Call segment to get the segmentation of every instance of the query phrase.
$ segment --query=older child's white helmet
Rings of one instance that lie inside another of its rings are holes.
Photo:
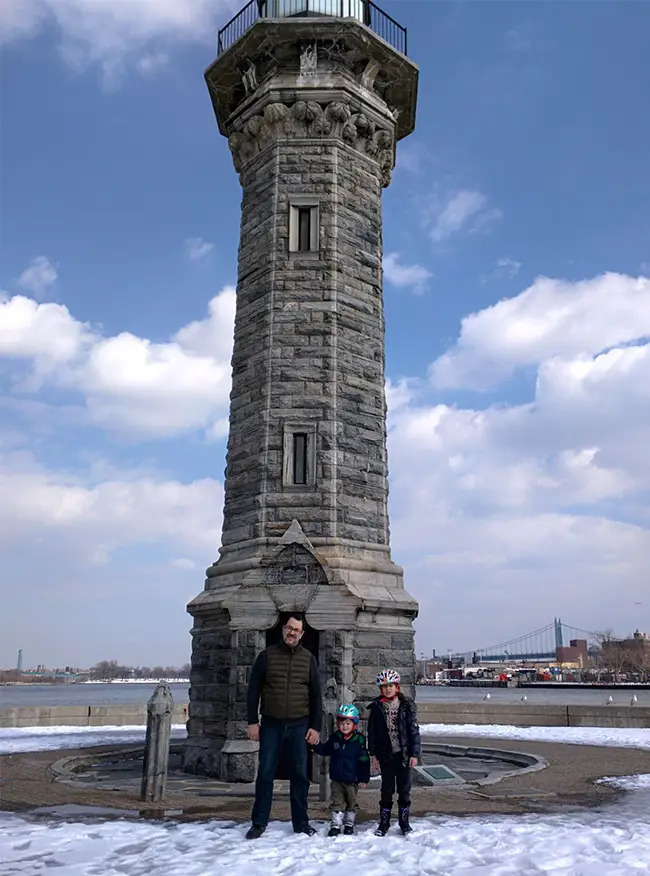
[[[401,677],[397,671],[390,669],[385,669],[380,671],[376,679],[376,683],[380,686],[384,684],[397,684],[401,681]]]

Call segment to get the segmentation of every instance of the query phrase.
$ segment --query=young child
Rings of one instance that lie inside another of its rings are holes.
[[[326,742],[317,744],[313,749],[317,754],[330,757],[329,773],[331,781],[331,817],[328,837],[339,836],[342,827],[345,835],[353,835],[356,813],[358,786],[365,787],[370,777],[370,761],[364,736],[357,731],[359,712],[356,706],[351,704],[342,704],[336,714],[337,728]]]
[[[384,836],[389,830],[394,791],[398,796],[398,823],[404,836],[413,830],[409,823],[411,779],[410,769],[417,765],[421,748],[419,727],[417,721],[414,703],[400,692],[400,675],[393,669],[384,669],[376,676],[381,693],[369,704],[368,735],[368,746],[375,768],[381,770],[380,821],[374,835]]]

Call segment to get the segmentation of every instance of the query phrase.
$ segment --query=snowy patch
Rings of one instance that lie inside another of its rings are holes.
[[[629,792],[625,797],[598,808],[565,810],[558,813],[514,816],[430,817],[413,819],[414,832],[405,840],[394,828],[386,839],[373,836],[374,824],[361,824],[357,836],[327,839],[325,824],[314,822],[319,832],[314,838],[294,835],[289,824],[273,822],[258,842],[244,841],[247,826],[229,821],[207,821],[198,823],[154,822],[100,817],[28,817],[0,812],[0,859],[3,863],[2,876],[48,876],[53,868],[64,876],[218,876],[347,876],[351,873],[378,876],[556,876],[631,876],[650,873],[650,775],[601,780]],[[425,725],[421,729],[429,735],[463,735],[650,748],[650,730],[583,728],[527,728],[462,725]],[[10,750],[30,750],[135,741],[144,739],[144,727],[76,728],[54,727],[0,730],[0,751],[17,744],[31,747]],[[175,728],[179,737],[185,732],[182,725]]]
[[[650,728],[551,727],[522,727],[506,725],[443,724],[422,724],[419,729],[423,735],[478,737],[486,737],[494,739],[506,739],[616,747],[627,748],[650,749]]]
[[[146,726],[142,725],[116,726],[87,727],[81,726],[58,726],[15,728],[0,728],[0,754],[10,754],[24,752],[78,748],[104,745],[145,742]],[[172,739],[185,739],[186,729],[184,724],[172,725]]]
[[[118,821],[74,822],[29,819],[0,814],[0,857],[5,863],[3,873],[24,876],[42,876],[55,868],[66,876],[149,876],[204,876],[225,873],[232,876],[347,876],[351,873],[378,876],[437,874],[441,876],[532,876],[539,873],[562,876],[623,876],[649,872],[648,791],[637,791],[622,803],[601,809],[550,815],[459,817],[432,817],[413,820],[414,833],[405,840],[395,832],[382,839],[373,836],[373,825],[362,825],[357,836],[328,839],[321,823],[316,837],[295,836],[288,824],[272,823],[259,841],[244,841],[246,826],[227,822],[211,822],[184,824]]]

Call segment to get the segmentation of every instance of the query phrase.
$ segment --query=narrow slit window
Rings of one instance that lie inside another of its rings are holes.
[[[293,484],[307,485],[307,443],[308,437],[306,433],[295,433],[293,437]]]
[[[308,252],[311,248],[311,207],[300,207],[298,210],[298,251],[303,252]]]
[[[290,204],[289,217],[289,251],[293,253],[317,253],[319,248],[319,209],[318,204],[311,201],[306,201]]]

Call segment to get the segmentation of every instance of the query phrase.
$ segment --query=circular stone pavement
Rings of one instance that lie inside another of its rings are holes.
[[[64,817],[78,817],[80,812],[99,807],[104,815],[192,819],[221,818],[246,822],[250,816],[252,786],[230,788],[214,780],[183,774],[172,767],[164,806],[139,801],[139,762],[132,744],[68,750],[63,758],[61,750],[11,754],[0,757],[0,807],[5,810],[24,811],[45,808]],[[465,749],[488,749],[493,757],[511,758],[513,752],[522,756],[532,769],[520,769],[526,763],[512,764],[504,776],[466,776],[467,783],[413,788],[413,815],[438,814],[521,813],[553,810],[566,805],[596,805],[624,792],[596,782],[599,778],[650,773],[650,752],[633,749],[479,738],[435,736],[423,738],[425,763],[444,763],[462,775],[459,762],[453,760]],[[379,804],[377,781],[360,792],[358,821],[375,820]],[[318,785],[312,785],[310,796],[310,817],[317,821],[328,818],[329,806],[318,799]],[[276,820],[289,819],[289,802],[279,781],[271,817]],[[81,765],[80,757],[86,764],[80,774],[73,776],[70,767]],[[444,748],[449,746],[450,758],[443,760]],[[472,765],[468,760],[464,766],[471,771]]]

